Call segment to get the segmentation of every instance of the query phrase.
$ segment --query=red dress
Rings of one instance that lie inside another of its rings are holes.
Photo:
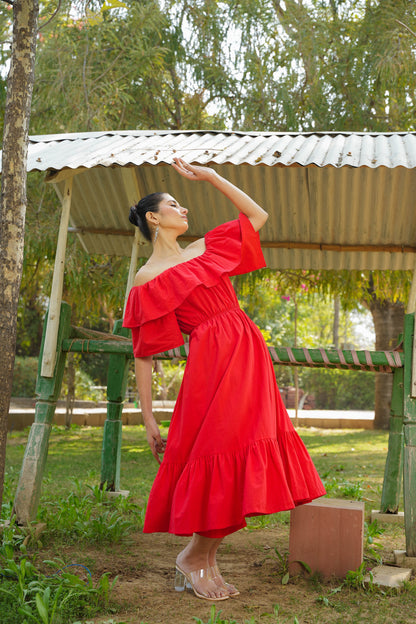
[[[150,494],[143,532],[168,532],[178,535],[190,535],[195,532],[214,537],[221,537],[245,525],[245,517],[287,510],[325,494],[323,486],[305,447],[292,425],[277,388],[272,362],[262,335],[256,326],[240,308],[228,276],[248,272],[265,266],[258,236],[247,217],[240,213],[240,218],[215,228],[205,236],[206,250],[202,255],[168,269],[144,285],[131,288],[123,325],[132,328],[134,355],[140,357],[156,354],[183,344],[182,332],[189,335],[189,354],[182,383],[170,425],[166,450]]]

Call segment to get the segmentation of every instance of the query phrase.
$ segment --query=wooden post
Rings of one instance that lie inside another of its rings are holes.
[[[57,339],[62,298],[66,245],[72,194],[72,176],[65,181],[65,188],[62,203],[62,210],[57,245],[53,277],[50,299],[48,316],[41,367],[41,376],[52,378],[54,373],[57,348]]]
[[[137,177],[135,168],[128,168],[122,167],[122,174],[124,186],[129,204],[132,205],[136,204],[145,193],[140,187]],[[132,286],[137,269],[140,245],[144,244],[143,238],[141,236],[139,228],[135,227],[135,233],[132,247],[129,273],[127,282],[123,314],[123,318],[129,292]]]
[[[408,314],[414,313],[416,310],[416,262],[415,265],[413,272],[411,288],[409,295],[407,307],[406,312]]]
[[[60,393],[65,364],[66,354],[62,349],[62,341],[69,336],[71,309],[67,303],[62,303],[57,338],[57,355],[52,376],[44,377],[41,373],[41,364],[47,330],[47,316],[44,325],[44,331],[39,360],[38,373],[36,388],[36,393],[39,397],[36,404],[35,417],[35,422],[32,424],[25,452],[14,503],[14,510],[18,524],[27,524],[35,519],[41,490],[41,486],[48,450],[48,444],[52,421],[55,413],[56,403]]]
[[[403,474],[403,368],[397,368],[394,372],[391,407],[391,415],[389,429],[389,437],[388,450],[385,467],[383,486],[381,501],[380,512],[384,513],[397,514],[399,506]]]
[[[128,296],[133,285],[134,280],[137,270],[138,259],[139,255],[140,241],[140,233],[138,228],[136,228],[132,247],[130,264],[128,277],[126,289],[124,305],[123,310],[123,319],[127,302]]]
[[[405,318],[404,333],[404,354],[405,358],[404,369],[404,386],[403,390],[404,402],[404,464],[403,468],[404,504],[405,532],[406,536],[406,555],[409,557],[416,557],[416,401],[412,396],[412,364],[414,333],[414,314],[406,314]]]
[[[118,353],[113,353],[110,357],[108,372],[107,403],[107,418],[104,425],[102,453],[101,488],[106,484],[106,489],[112,491],[120,491],[120,467],[121,453],[122,421],[121,419],[124,399],[127,385],[128,373],[129,357],[124,354]],[[115,322],[113,334],[119,335],[128,336],[131,330],[122,327],[122,321],[119,320]]]

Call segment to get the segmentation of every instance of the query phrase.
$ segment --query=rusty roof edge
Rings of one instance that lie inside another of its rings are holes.
[[[416,137],[416,132],[403,131],[375,132],[355,131],[357,132],[339,131],[317,131],[297,132],[287,131],[283,132],[277,131],[245,131],[223,130],[122,130],[117,131],[105,131],[51,134],[29,136],[29,143],[36,143],[56,142],[68,140],[84,140],[98,138],[106,136],[145,136],[143,137],[174,135],[193,135],[191,134],[205,135],[246,136],[277,136],[281,137],[288,136],[317,136],[321,137],[326,136],[369,136],[374,137],[383,136],[387,137],[396,135],[401,136],[411,135]]]

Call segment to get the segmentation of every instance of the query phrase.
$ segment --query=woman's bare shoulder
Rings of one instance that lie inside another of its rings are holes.
[[[202,237],[190,243],[186,248],[186,254],[191,257],[200,255],[201,254],[205,251],[206,247],[205,243],[205,239],[206,238]]]
[[[158,274],[157,267],[151,265],[145,264],[140,268],[135,277],[133,286],[140,286],[155,278]]]
[[[180,261],[155,261],[151,259],[142,266],[137,273],[134,280],[134,286],[141,286],[152,280],[165,271],[176,266],[193,259],[203,254],[206,250],[205,239],[201,238],[189,244],[183,251],[182,256]]]

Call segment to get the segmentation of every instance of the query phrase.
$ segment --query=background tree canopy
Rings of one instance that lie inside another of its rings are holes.
[[[44,3],[41,10],[30,134],[56,133],[113,129],[223,129],[259,131],[413,131],[415,122],[416,52],[416,5],[411,0],[252,0],[141,0],[69,1]],[[59,215],[58,200],[38,175],[30,175],[24,270],[19,316],[18,354],[33,355],[38,353],[41,321],[47,303]],[[319,279],[308,280],[308,291],[339,296],[342,310],[363,303],[376,319],[377,348],[391,348],[401,329],[410,276],[403,273],[321,272]],[[73,307],[74,321],[100,328],[110,328],[114,319],[121,316],[127,261],[87,256],[74,238],[70,237],[64,295]],[[304,272],[286,272],[264,277],[273,280],[281,295],[303,292]],[[0,6],[1,62],[4,67],[9,55],[10,8],[6,5]],[[379,385],[378,426],[386,426],[389,414],[389,386],[379,374]],[[0,102],[5,98],[4,78],[0,78]],[[281,305],[273,302],[276,317],[281,313]]]

